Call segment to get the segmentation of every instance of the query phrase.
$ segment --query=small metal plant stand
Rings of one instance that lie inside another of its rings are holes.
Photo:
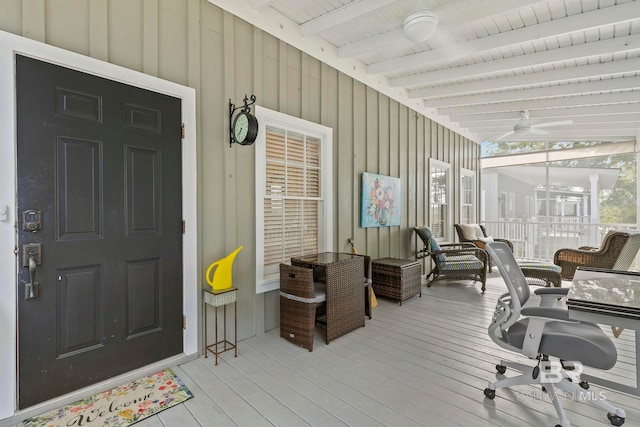
[[[230,350],[235,350],[235,357],[237,357],[237,288],[233,287],[223,290],[212,290],[206,289],[203,291],[204,309],[204,354],[207,359],[209,351],[215,355],[215,365],[218,366],[218,355]],[[207,305],[215,307],[215,340],[213,344],[208,344],[207,329]],[[227,338],[227,323],[226,319],[227,311],[227,305],[234,303],[234,343],[230,342]],[[223,338],[219,340],[218,331],[218,307],[223,306]]]

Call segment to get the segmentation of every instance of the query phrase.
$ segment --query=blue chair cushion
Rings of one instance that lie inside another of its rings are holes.
[[[438,243],[434,237],[433,236],[431,230],[427,227],[425,227],[421,229],[421,233],[428,239],[428,245],[427,249],[429,252],[433,252],[440,251],[441,249]],[[438,254],[440,255],[437,255],[439,261],[444,262],[444,259],[442,254]]]
[[[439,245],[436,240],[433,236],[431,230],[427,227],[425,227],[421,229],[422,234],[428,239],[429,239],[429,246],[427,249],[431,252],[435,251],[439,251],[441,250]]]

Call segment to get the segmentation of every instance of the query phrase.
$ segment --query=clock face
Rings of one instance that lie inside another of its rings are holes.
[[[249,121],[248,116],[244,113],[240,113],[236,118],[233,126],[234,138],[238,143],[242,143],[247,136],[249,129]]]

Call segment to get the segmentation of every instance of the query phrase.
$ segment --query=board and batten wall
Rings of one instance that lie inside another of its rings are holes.
[[[228,101],[240,104],[245,94],[256,94],[258,105],[334,128],[333,149],[334,251],[351,251],[348,238],[354,238],[359,252],[376,257],[412,258],[416,245],[412,227],[428,223],[428,158],[434,158],[452,165],[453,222],[459,219],[459,195],[460,167],[476,171],[477,205],[480,199],[480,146],[373,89],[203,0],[1,0],[0,5],[0,29],[184,85],[195,88],[197,98],[198,206],[199,247],[202,277],[209,263],[224,256],[240,245],[244,246],[235,261],[234,282],[238,289],[238,338],[242,339],[278,327],[278,292],[255,295],[255,234],[255,201],[254,146],[229,146]],[[402,178],[400,227],[360,228],[360,178],[364,171]]]

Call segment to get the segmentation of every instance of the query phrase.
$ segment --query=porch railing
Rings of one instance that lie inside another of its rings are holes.
[[[637,224],[614,224],[561,221],[558,217],[537,218],[535,221],[517,220],[482,221],[482,223],[490,236],[508,239],[514,244],[514,255],[519,259],[546,261],[552,262],[555,252],[562,248],[577,248],[582,246],[599,247],[605,234],[610,230],[638,229]]]

